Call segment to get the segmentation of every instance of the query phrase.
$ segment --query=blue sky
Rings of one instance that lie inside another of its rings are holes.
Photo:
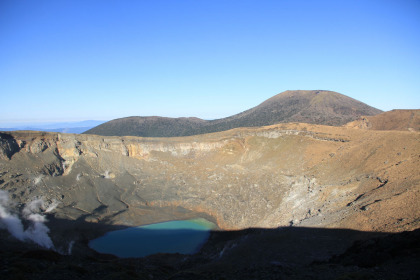
[[[297,89],[322,89],[336,91],[383,110],[420,108],[420,0],[284,1],[169,0],[109,1],[42,1],[0,0],[0,127],[21,122],[75,121],[92,119],[105,120],[129,116],[146,116],[155,115],[172,117],[193,116],[209,119],[224,117],[246,110],[283,91]]]

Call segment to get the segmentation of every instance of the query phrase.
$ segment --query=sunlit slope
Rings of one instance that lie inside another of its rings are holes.
[[[351,122],[346,126],[357,128],[375,130],[387,130],[416,131],[420,131],[420,110],[394,110],[386,112],[373,116],[364,116],[353,122]]]

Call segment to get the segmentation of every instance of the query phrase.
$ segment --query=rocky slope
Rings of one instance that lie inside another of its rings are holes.
[[[155,137],[186,136],[227,130],[240,127],[252,127],[270,125],[280,123],[296,122],[339,126],[354,120],[361,116],[367,116],[379,114],[381,111],[356,100],[338,93],[330,91],[314,90],[310,91],[298,90],[293,91],[286,91],[275,96],[267,100],[261,104],[253,108],[238,114],[226,118],[208,121],[196,118],[174,118],[152,117],[132,117],[113,120],[100,125],[85,132],[87,134],[92,134],[110,136],[132,136]]]
[[[105,221],[117,224],[138,225],[156,221],[151,214],[157,209],[169,209],[183,216],[198,213],[212,217],[222,229],[241,229],[251,227],[271,228],[290,225],[349,228],[361,230],[390,231],[410,230],[418,227],[419,207],[417,203],[419,192],[419,134],[414,132],[384,131],[369,131],[345,128],[297,124],[286,124],[252,129],[238,129],[220,133],[182,138],[167,138],[103,137],[99,136],[22,132],[2,135],[0,168],[1,172],[1,189],[6,190],[21,204],[33,197],[42,197],[47,200],[61,202],[55,213],[60,218],[74,220],[82,217],[87,221],[101,222]]]
[[[0,248],[0,272],[8,279],[24,278],[43,279],[50,277],[58,279],[122,279],[218,279],[222,276],[228,279],[329,279],[363,277],[367,279],[413,279],[420,275],[415,262],[418,251],[417,233],[384,241],[374,241],[351,246],[354,240],[378,237],[390,232],[412,231],[420,227],[420,207],[418,203],[420,191],[420,133],[411,131],[379,131],[305,124],[281,124],[258,128],[242,128],[212,134],[175,138],[111,137],[33,132],[0,133],[0,189],[10,195],[10,212],[20,215],[31,201],[43,199],[54,249],[64,255],[42,251],[32,243],[21,243],[4,229],[0,229],[0,242],[6,245]],[[128,226],[195,217],[203,217],[217,223],[219,230],[214,232],[199,254],[191,256],[175,255],[160,255],[138,260],[121,260],[92,252],[87,246],[88,241],[108,231]],[[374,265],[366,267],[359,257],[364,247],[378,260]],[[406,249],[388,251],[380,246],[389,242],[399,248],[392,240],[403,241]],[[379,253],[368,244],[379,244]]]

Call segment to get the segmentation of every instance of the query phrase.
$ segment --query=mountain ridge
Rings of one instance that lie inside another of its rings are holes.
[[[240,113],[224,118],[212,120],[204,120],[192,117],[188,118],[147,117],[131,117],[112,120],[86,131],[85,134],[95,134],[105,136],[131,136],[154,137],[165,137],[188,136],[223,131],[240,127],[253,127],[270,125],[280,123],[296,122],[327,125],[339,126],[355,120],[364,115],[375,115],[381,113],[382,111],[349,97],[333,91],[317,90],[290,90],[278,94],[270,98],[256,106]]]

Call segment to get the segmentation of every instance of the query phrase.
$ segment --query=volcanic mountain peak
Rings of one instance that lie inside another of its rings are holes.
[[[323,90],[297,90],[293,91],[286,91],[275,96],[269,99],[258,106],[276,106],[283,107],[287,104],[290,105],[294,105],[294,111],[298,114],[302,112],[311,112],[319,114],[326,113],[320,109],[322,108],[327,109],[331,112],[335,112],[336,114],[345,116],[350,115],[356,115],[362,112],[368,112],[368,115],[375,115],[382,112],[382,111],[367,105],[350,97],[341,94],[336,92]],[[348,111],[344,111],[345,108]],[[336,123],[331,125],[337,125]]]
[[[108,136],[133,136],[156,137],[187,136],[222,131],[240,127],[253,127],[270,125],[279,123],[296,122],[339,126],[355,120],[364,115],[375,115],[383,112],[349,97],[332,91],[318,90],[289,90],[276,95],[255,107],[235,115],[225,118],[207,121],[197,118],[175,118],[153,117],[132,117],[119,119],[110,121],[85,132],[87,134],[94,134]]]

